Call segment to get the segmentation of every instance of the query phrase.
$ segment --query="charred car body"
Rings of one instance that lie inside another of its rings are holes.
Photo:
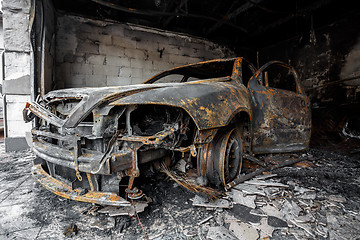
[[[24,121],[35,119],[33,132],[33,150],[38,157],[32,169],[33,174],[40,183],[54,193],[70,199],[107,205],[129,206],[119,186],[126,184],[126,196],[133,199],[141,197],[143,193],[134,186],[134,179],[141,174],[141,166],[163,162],[167,165],[177,159],[183,159],[190,165],[197,169],[197,175],[205,177],[214,185],[224,185],[240,176],[244,157],[251,158],[254,154],[287,152],[305,150],[309,144],[311,126],[309,100],[303,93],[295,70],[284,63],[273,61],[256,71],[252,65],[243,58],[235,58],[210,61],[178,67],[161,73],[141,84],[115,87],[69,89],[52,91],[36,101],[27,104],[24,110]]]

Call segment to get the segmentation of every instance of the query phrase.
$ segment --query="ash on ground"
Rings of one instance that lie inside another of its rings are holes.
[[[296,165],[275,170],[273,172],[264,174],[236,186],[226,193],[226,196],[214,202],[208,200],[189,191],[161,174],[137,182],[151,201],[143,212],[129,216],[119,216],[101,211],[102,207],[64,199],[53,194],[35,182],[30,173],[34,155],[29,151],[10,153],[4,153],[4,144],[0,143],[0,239],[148,239],[282,239],[358,239],[360,226],[360,187],[360,168],[359,152],[338,152],[326,150],[312,149],[305,153],[291,154],[292,157],[305,157],[307,160]],[[279,156],[262,156],[275,161]],[[291,155],[281,155],[283,159]]]

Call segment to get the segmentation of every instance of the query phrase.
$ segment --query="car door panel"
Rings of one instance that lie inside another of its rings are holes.
[[[263,86],[261,77],[263,69],[262,67],[249,82],[249,89],[252,100],[253,122],[252,151],[255,153],[272,153],[298,151],[306,149],[309,145],[311,130],[311,123],[310,102],[307,96],[303,94],[297,78],[297,90],[296,92],[265,86]]]

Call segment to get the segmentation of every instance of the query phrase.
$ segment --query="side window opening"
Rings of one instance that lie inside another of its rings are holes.
[[[295,78],[294,74],[287,68],[277,65],[272,65],[267,68],[263,73],[263,82],[264,86],[274,88],[291,91],[293,92],[297,92],[297,90]]]

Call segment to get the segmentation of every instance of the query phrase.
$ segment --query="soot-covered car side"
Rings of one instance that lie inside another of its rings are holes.
[[[32,171],[37,180],[46,188],[56,194],[69,199],[106,205],[123,206],[131,205],[125,198],[135,199],[142,197],[142,191],[135,187],[134,180],[142,173],[143,168],[156,167],[163,164],[168,166],[182,158],[188,165],[197,170],[197,176],[208,179],[212,185],[224,185],[240,176],[244,157],[251,158],[254,154],[287,152],[303,150],[308,148],[311,128],[309,101],[303,92],[295,70],[286,64],[274,60],[256,71],[252,64],[241,58],[208,61],[179,67],[163,72],[138,85],[112,87],[67,89],[53,91],[31,103],[27,103],[23,113],[26,122],[34,119],[33,138],[33,150],[37,156]]]

